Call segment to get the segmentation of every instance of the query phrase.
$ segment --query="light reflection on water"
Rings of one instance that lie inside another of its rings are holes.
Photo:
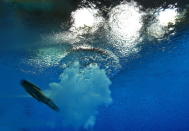
[[[97,63],[100,67],[104,67],[109,74],[113,73],[113,71],[122,69],[119,60],[120,59],[126,59],[130,55],[135,54],[140,51],[140,46],[143,42],[143,39],[154,40],[163,40],[168,39],[170,35],[174,35],[175,31],[175,25],[179,23],[184,17],[185,12],[180,10],[174,5],[170,5],[166,8],[161,7],[154,9],[148,9],[144,10],[142,6],[137,4],[136,2],[122,2],[118,5],[114,7],[105,10],[108,16],[108,17],[104,19],[101,11],[106,9],[99,9],[92,3],[89,2],[83,5],[71,13],[71,18],[69,22],[71,24],[68,29],[61,32],[55,32],[47,36],[43,37],[49,47],[42,48],[38,48],[35,55],[34,54],[28,63],[34,65],[38,65],[42,68],[46,68],[59,65],[60,68],[66,66],[61,66],[69,64],[63,61],[64,57],[76,53],[77,57],[72,56],[72,61],[78,60],[82,63]],[[99,58],[102,53],[98,53],[98,50],[104,50],[104,52],[109,52],[104,59],[103,57],[99,63]],[[86,52],[84,47],[91,48],[91,52],[96,52],[94,56],[94,54],[87,53],[84,60],[82,54]],[[153,19],[148,19],[146,24],[143,19],[146,17],[150,17]],[[79,52],[76,50],[72,50],[75,48],[80,48]],[[111,59],[112,62],[107,62]],[[83,47],[83,51],[81,50]]]

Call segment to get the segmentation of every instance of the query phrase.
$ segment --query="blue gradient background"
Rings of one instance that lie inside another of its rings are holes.
[[[185,26],[184,29],[179,30],[174,37],[167,41],[163,41],[157,46],[146,47],[139,53],[140,57],[131,59],[129,63],[126,63],[124,69],[112,78],[111,77],[112,84],[110,88],[112,92],[113,104],[106,108],[100,109],[99,114],[97,117],[97,122],[93,130],[100,131],[189,131],[189,26]],[[26,93],[21,87],[19,81],[24,78],[39,84],[43,87],[48,87],[49,82],[57,80],[58,74],[53,73],[34,75],[28,75],[20,71],[17,64],[19,59],[27,55],[24,51],[15,52],[8,47],[15,48],[20,46],[27,49],[27,45],[22,44],[39,39],[39,34],[44,31],[40,29],[31,29],[27,30],[19,21],[14,19],[15,14],[10,11],[11,9],[7,8],[7,12],[6,16],[0,17],[0,44],[1,48],[0,59],[0,84],[0,119],[4,114],[6,112],[12,112],[10,118],[3,123],[3,120],[0,120],[0,129],[2,131],[12,131],[16,130],[16,124],[14,124],[14,119],[23,119],[21,118],[14,118],[18,112],[17,105],[22,105],[26,107],[25,112],[28,113],[28,117],[32,117],[32,113],[36,113],[32,122],[35,124],[36,119],[43,122],[52,121],[52,120],[57,121],[57,125],[54,127],[37,127],[19,128],[20,131],[39,131],[44,130],[48,131],[73,130],[70,128],[66,128],[59,125],[60,118],[52,111],[44,105],[30,98],[15,97]],[[18,121],[18,126],[22,125],[22,123]]]

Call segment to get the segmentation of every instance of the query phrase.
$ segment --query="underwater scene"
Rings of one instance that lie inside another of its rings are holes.
[[[0,131],[189,131],[189,0],[183,0],[93,0],[1,0],[0,5],[0,104]]]

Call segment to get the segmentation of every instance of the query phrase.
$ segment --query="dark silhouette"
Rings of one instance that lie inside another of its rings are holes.
[[[44,94],[40,88],[30,82],[26,80],[21,80],[21,84],[28,94],[32,95],[31,96],[39,101],[40,101],[45,104],[49,106],[51,108],[56,111],[59,111],[58,105],[57,107],[56,105],[51,99],[44,95]]]

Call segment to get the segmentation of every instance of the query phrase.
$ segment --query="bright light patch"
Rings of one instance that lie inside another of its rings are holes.
[[[179,14],[177,10],[179,9],[175,8],[167,8],[169,9],[162,10],[161,9],[159,13],[158,11],[157,21],[158,20],[160,25],[165,26],[169,26],[167,25],[171,24],[175,25],[176,21],[177,18]]]
[[[132,48],[138,43],[140,36],[140,31],[143,25],[142,18],[144,14],[141,10],[140,12],[140,7],[134,2],[129,2],[131,3],[125,2],[115,7],[111,10],[109,14],[110,18],[109,17],[108,23],[110,27],[110,36],[112,39],[112,41],[116,41],[114,43],[116,47],[122,49],[123,53],[125,53]]]
[[[62,115],[64,122],[64,124],[73,126],[73,127],[77,128],[81,127],[88,128],[94,126],[97,112],[99,106],[109,105],[112,101],[111,97],[111,93],[109,89],[111,82],[107,76],[106,75],[105,71],[100,69],[97,65],[92,64],[82,69],[80,67],[78,61],[71,66],[65,69],[63,73],[60,76],[60,82],[56,83],[50,83],[50,87],[51,87],[47,93],[60,108],[60,112]]]
[[[180,12],[178,12],[178,8],[174,7],[176,6],[171,5],[166,9],[161,8],[163,7],[156,9],[154,14],[155,20],[151,22],[151,24],[147,29],[148,35],[158,39],[162,39],[166,37],[164,36],[171,33],[170,32],[174,33],[175,25],[184,15],[184,13]]]
[[[72,12],[72,17],[73,23],[71,29],[70,27],[70,31],[73,31],[74,32],[79,30],[88,31],[92,33],[93,32],[97,30],[98,28],[99,23],[103,22],[103,19],[100,15],[99,17],[99,10],[92,8],[81,8],[79,9],[74,12]],[[83,33],[85,33],[84,31]]]
[[[79,42],[81,41],[79,40],[85,39],[83,40],[88,39],[83,36],[87,34],[92,34],[99,29],[99,27],[103,26],[104,19],[101,15],[99,10],[95,8],[94,9],[95,5],[91,3],[89,6],[90,7],[83,7],[79,8],[75,11],[71,13],[71,20],[72,24],[69,30],[69,31],[59,33],[54,36],[53,35],[55,41],[60,42],[68,42],[72,44]]]
[[[100,14],[99,10],[94,8],[94,5],[89,8],[84,7],[80,8],[73,12],[72,12],[71,16],[73,24],[72,25],[70,29],[70,31],[76,33],[78,35],[82,35],[90,33],[94,33],[102,24],[104,20],[102,16]]]

